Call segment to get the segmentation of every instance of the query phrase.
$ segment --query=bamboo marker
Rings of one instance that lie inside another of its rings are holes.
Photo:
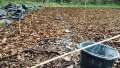
[[[21,20],[19,19],[19,31],[21,35],[21,27],[20,26],[21,26],[20,22],[21,24]]]

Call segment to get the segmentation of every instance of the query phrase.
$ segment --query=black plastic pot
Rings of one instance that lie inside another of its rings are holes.
[[[119,52],[115,49],[107,45],[101,44],[97,45],[94,46],[81,51],[81,58],[80,56],[81,60],[80,59],[81,63],[80,61],[81,68],[112,68],[113,63],[114,63],[119,56]],[[88,41],[90,42],[84,42],[80,44],[81,45],[77,47],[81,48],[89,45],[96,43],[94,42],[92,42]]]

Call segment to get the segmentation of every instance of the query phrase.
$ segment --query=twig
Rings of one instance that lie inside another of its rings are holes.
[[[43,62],[35,65],[36,66],[29,67],[31,68],[35,68],[42,65],[46,64],[50,62],[58,59],[68,55],[71,54],[75,53],[76,52],[80,52],[78,51],[83,50],[91,47],[105,42],[109,41],[113,39],[119,38],[120,36],[120,35],[118,35],[113,37],[112,37],[104,40],[96,43],[94,44],[89,45],[80,49],[77,49],[73,51],[66,53],[60,56],[56,57],[53,58]]]
[[[21,26],[20,28],[21,24],[21,20],[19,18],[19,31],[21,35]]]
[[[32,20],[30,22],[30,28],[32,25],[33,19],[34,15],[33,17],[34,11],[32,15],[31,13]]]
[[[120,34],[120,31],[116,31],[118,32],[109,32],[112,34]]]
[[[120,39],[119,41],[113,41],[111,42],[120,43]]]

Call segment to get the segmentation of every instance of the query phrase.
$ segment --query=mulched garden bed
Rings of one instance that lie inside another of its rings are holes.
[[[65,53],[73,50],[76,49],[76,45],[77,45],[81,42],[89,40],[99,41],[104,39],[110,37],[120,34],[120,15],[120,10],[118,9],[104,9],[86,8],[88,9],[80,8],[45,8],[38,11],[30,13],[25,19],[20,21],[20,25],[18,21],[11,24],[12,25],[8,28],[0,28],[0,68],[24,68],[29,67],[46,60],[56,56],[58,56]],[[41,66],[41,68],[65,68],[70,67],[70,65],[74,66],[74,68],[77,68],[79,63],[79,53],[77,53],[75,54],[70,56],[66,58],[59,59],[48,64]],[[119,51],[119,42],[115,42],[115,41],[119,41],[120,39],[116,39],[112,41],[111,41],[105,44],[109,44],[113,46],[114,47],[118,48]],[[119,68],[120,63],[115,67],[118,68]]]

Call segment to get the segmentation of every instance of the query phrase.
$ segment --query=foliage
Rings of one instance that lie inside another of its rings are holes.
[[[44,6],[46,6],[49,7],[47,6],[51,7],[49,6],[54,7],[84,7],[85,3],[87,6],[88,7],[109,7],[116,8],[120,8],[120,0],[5,0],[7,1],[3,0],[0,0],[0,5],[4,5],[6,3],[4,2],[9,2],[9,1],[17,3],[20,3],[18,4],[23,3],[29,5],[31,5],[36,4],[36,5],[40,4]]]

